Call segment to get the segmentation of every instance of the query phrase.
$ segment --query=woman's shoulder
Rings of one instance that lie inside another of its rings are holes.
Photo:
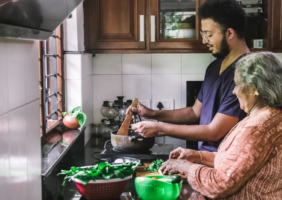
[[[271,107],[267,107],[262,109],[261,109],[255,113],[254,113],[248,117],[250,118],[247,121],[245,125],[245,127],[250,126],[262,126],[265,128],[269,126],[275,122],[279,122],[280,120],[282,123],[282,110],[279,108]]]

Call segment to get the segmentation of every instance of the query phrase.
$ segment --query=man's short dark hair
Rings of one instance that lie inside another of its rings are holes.
[[[215,22],[219,24],[224,30],[231,28],[235,30],[239,38],[244,38],[246,19],[246,15],[243,9],[239,3],[235,0],[207,0],[204,4],[200,6],[198,10],[198,14],[201,19],[211,19]]]

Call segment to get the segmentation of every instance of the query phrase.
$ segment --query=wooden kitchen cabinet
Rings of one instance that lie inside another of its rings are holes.
[[[161,29],[162,22],[161,21],[162,5],[166,6],[169,4],[176,6],[181,3],[173,0],[91,0],[84,0],[84,15],[85,49],[86,51],[94,53],[166,53],[171,52],[175,53],[188,52],[208,52],[207,47],[202,44],[202,40],[199,32],[200,28],[200,21],[196,15],[196,11],[198,8],[205,0],[185,0],[186,4],[194,4],[194,13],[195,18],[194,27],[194,38],[162,38]],[[155,16],[154,27],[154,37],[152,34],[152,25],[151,16]],[[179,12],[172,9],[165,9],[166,13],[173,12]],[[182,6],[181,8],[184,13],[186,8]],[[142,20],[140,16],[144,16],[144,23]],[[185,30],[187,27],[183,27]]]
[[[94,52],[97,50],[116,50],[141,49],[145,49],[145,43],[140,36],[140,16],[145,16],[145,0],[84,0],[84,17],[85,47],[86,51],[90,51]]]
[[[84,0],[84,12],[85,46],[86,51],[93,53],[207,53],[209,52],[206,46],[202,44],[202,39],[200,35],[201,24],[196,12],[199,6],[203,4],[206,0],[184,0],[180,1],[172,0]],[[282,52],[282,0],[262,0],[261,11],[256,17],[249,13],[248,17],[245,38],[248,45],[251,51],[265,51]],[[263,48],[252,49],[254,39],[263,39]],[[175,22],[170,19],[177,19]],[[192,35],[190,31],[195,31]]]
[[[282,0],[272,0],[272,10],[271,8],[272,14],[272,41],[271,48],[274,49],[280,49],[280,52],[282,52],[282,15]]]
[[[200,30],[201,24],[196,12],[197,12],[199,6],[205,2],[205,0],[189,1],[190,0],[185,1],[163,0],[149,0],[149,13],[150,33],[149,48],[152,50],[158,49],[161,50],[165,49],[178,50],[182,49],[191,51],[202,50],[207,51],[207,47],[202,43],[202,39],[200,35]]]

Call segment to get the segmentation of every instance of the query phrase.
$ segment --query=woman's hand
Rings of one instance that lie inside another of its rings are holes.
[[[182,148],[183,147],[180,147],[174,150],[170,153],[169,159],[184,159],[194,163],[199,163],[201,160],[199,152],[194,150]]]
[[[180,169],[178,168],[182,167],[184,160],[168,159],[170,160],[168,160],[162,164],[162,168],[161,166],[160,171],[163,174],[167,174],[171,175],[172,174],[178,174],[179,172],[183,172],[181,171],[183,170],[179,171]]]

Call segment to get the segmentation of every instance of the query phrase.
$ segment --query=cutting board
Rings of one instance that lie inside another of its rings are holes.
[[[162,175],[158,172],[155,172],[151,173],[144,169],[150,166],[149,165],[152,163],[144,163],[144,165],[142,166],[138,166],[136,170],[136,177],[142,177],[156,175]],[[187,176],[185,175],[180,175],[183,179],[183,181],[187,180]]]

